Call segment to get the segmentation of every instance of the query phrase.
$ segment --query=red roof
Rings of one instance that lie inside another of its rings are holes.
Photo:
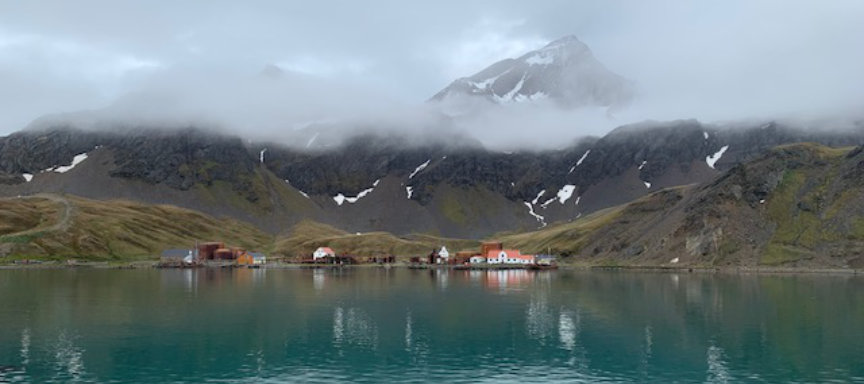
[[[506,254],[505,258],[510,259],[515,259],[530,260],[535,257],[531,255],[521,255],[520,250],[506,249],[501,250],[489,250],[487,253],[486,258],[498,259],[501,252],[503,252]]]
[[[327,247],[322,247],[318,249],[320,250],[326,253],[326,254],[335,255],[335,253],[331,248]]]

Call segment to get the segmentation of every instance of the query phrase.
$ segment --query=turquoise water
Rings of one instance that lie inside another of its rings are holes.
[[[683,273],[548,271],[443,271],[364,269],[328,270],[0,270],[0,382],[496,382],[864,382],[864,277],[847,275],[750,275]]]

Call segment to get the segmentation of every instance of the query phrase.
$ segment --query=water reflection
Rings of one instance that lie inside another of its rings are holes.
[[[25,327],[22,332],[21,336],[20,351],[21,364],[26,370],[26,366],[29,364],[30,356],[30,350],[31,338],[30,331],[29,327]]]
[[[576,321],[571,314],[562,311],[559,315],[558,326],[559,340],[562,348],[569,351],[573,351],[576,345],[576,340],[578,333],[578,316]]]
[[[714,383],[728,383],[730,379],[730,375],[723,356],[723,350],[712,343],[707,350],[707,382]]]
[[[323,269],[314,269],[312,277],[313,279],[313,286],[316,291],[320,291],[324,289],[326,280],[326,271]]]
[[[488,270],[486,273],[486,287],[495,290],[501,293],[506,293],[511,290],[524,287],[531,283],[537,273],[526,270]]]
[[[546,340],[553,337],[556,327],[557,320],[549,303],[549,294],[548,289],[537,289],[532,292],[528,306],[526,310],[526,325],[528,336],[544,344]]]
[[[447,290],[449,279],[450,273],[451,275],[451,270],[447,269],[434,269],[435,273],[437,285],[440,290],[445,291]]]
[[[371,317],[364,310],[357,308],[348,308],[347,310],[340,306],[335,308],[333,319],[333,342],[337,349],[347,345],[361,346],[373,348],[376,348],[378,343],[378,330]]]
[[[368,269],[328,270],[0,271],[0,381],[192,382],[343,381],[483,382],[498,381],[732,382],[755,379],[771,382],[861,381],[864,368],[864,276],[786,276],[498,270],[490,271]]]
[[[54,379],[58,381],[73,382],[77,382],[83,380],[84,370],[84,364],[83,359],[84,349],[76,345],[77,337],[73,335],[69,335],[66,331],[62,331],[59,335],[53,346],[53,351],[55,362],[55,374]]]

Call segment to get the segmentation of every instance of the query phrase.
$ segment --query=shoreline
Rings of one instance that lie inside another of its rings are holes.
[[[757,274],[809,274],[864,275],[864,269],[837,268],[787,267],[757,266],[707,267],[669,266],[613,266],[591,265],[559,265],[555,268],[534,269],[520,266],[458,265],[413,265],[406,263],[344,265],[322,264],[275,263],[247,269],[288,269],[296,270],[307,269],[362,269],[367,268],[433,270],[511,270],[542,271],[558,270],[566,271],[603,272],[682,273]],[[247,267],[228,264],[187,267],[159,267],[157,261],[142,261],[116,264],[108,262],[80,262],[73,264],[66,264],[58,262],[48,262],[29,264],[0,264],[0,270],[37,270],[60,269],[89,269],[112,270],[147,269],[246,269]]]

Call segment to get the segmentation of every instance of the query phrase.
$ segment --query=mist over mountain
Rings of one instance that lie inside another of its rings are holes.
[[[525,4],[516,1],[424,4],[339,4],[337,8],[348,13],[370,13],[379,18],[372,24],[331,12],[333,7],[315,4],[295,6],[265,1],[259,7],[238,9],[221,3],[207,8],[163,2],[122,6],[101,0],[87,0],[83,5],[52,2],[50,7],[17,3],[0,5],[0,106],[0,133],[9,134],[44,116],[64,116],[105,126],[194,126],[304,146],[315,134],[308,127],[324,127],[336,139],[367,130],[432,131],[445,127],[499,149],[560,147],[561,142],[588,135],[601,136],[618,126],[649,120],[664,121],[693,118],[704,122],[832,117],[856,114],[864,97],[860,43],[862,5],[853,1],[835,1],[815,11],[804,4],[732,1],[721,8],[675,1],[661,7],[612,1],[596,6],[581,2]],[[446,87],[450,96],[467,93],[474,100],[433,107],[423,102]],[[159,20],[159,32],[146,20]],[[76,111],[99,112],[88,117]],[[307,130],[296,138],[294,130]]]

